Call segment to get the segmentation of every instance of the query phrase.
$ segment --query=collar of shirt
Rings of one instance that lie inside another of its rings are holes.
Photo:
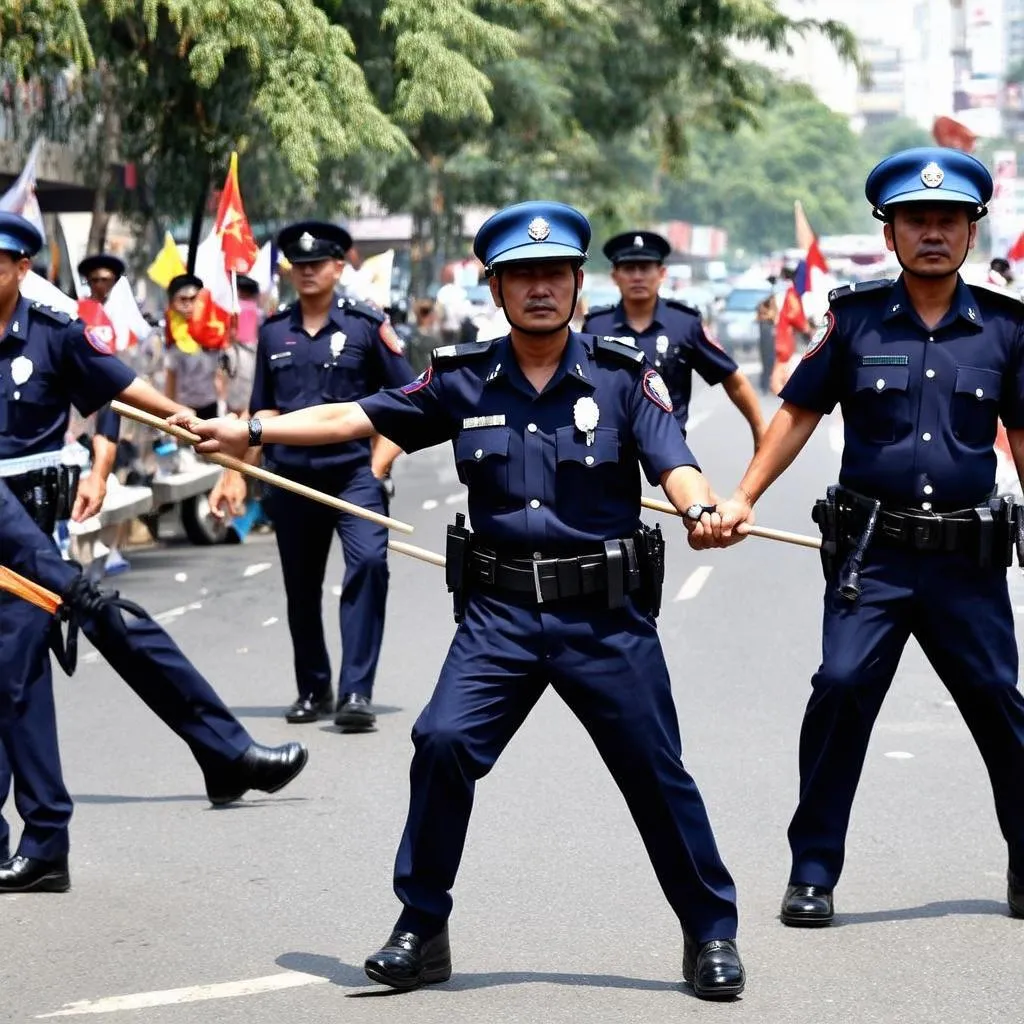
[[[0,346],[4,345],[8,339],[12,337],[21,341],[28,337],[28,331],[29,313],[31,306],[30,300],[24,296],[19,296],[19,300],[14,309],[6,328],[6,332],[0,339]]]
[[[326,322],[314,335],[310,335],[304,330],[301,305],[298,301],[293,304],[290,320],[292,330],[298,333],[304,334],[308,337],[318,337],[322,332],[330,327],[343,328],[344,324],[343,318],[344,314],[338,299],[334,297],[329,308]]]
[[[591,378],[589,364],[592,357],[580,334],[570,331],[556,371],[540,394],[548,394],[567,376],[575,378],[593,389],[595,383]],[[522,372],[512,346],[511,337],[507,335],[497,345],[484,374],[485,386],[496,383],[506,377],[512,385],[533,399],[539,395]]]
[[[624,302],[620,301],[614,312],[615,318],[615,326],[633,334],[644,335],[658,328],[663,328],[666,322],[664,300],[658,295],[650,324],[642,331],[635,331],[628,321],[625,309]]]
[[[940,322],[931,331],[926,327],[912,305],[906,289],[902,274],[891,289],[883,320],[888,321],[900,316],[909,317],[924,330],[932,333],[949,326],[958,319],[976,328],[981,328],[984,322],[980,308],[970,289],[959,275],[957,286],[949,309]]]

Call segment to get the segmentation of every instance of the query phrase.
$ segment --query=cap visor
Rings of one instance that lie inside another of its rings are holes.
[[[301,251],[296,254],[286,254],[286,257],[290,263],[294,265],[321,262],[334,259],[342,258],[328,254],[306,253]]]
[[[494,266],[515,262],[530,262],[561,259],[578,261],[586,258],[586,254],[573,246],[557,243],[535,242],[509,249],[492,258],[489,265]]]
[[[641,254],[618,256],[611,260],[614,266],[624,263],[642,263],[646,262],[657,263],[663,262],[663,257],[648,253],[646,254]]]
[[[0,234],[0,250],[16,254],[20,256],[28,255],[29,249],[24,240],[11,235],[4,234]]]
[[[904,203],[916,202],[949,203],[957,203],[968,204],[976,207],[984,205],[977,197],[962,192],[945,189],[930,189],[927,188],[899,194],[888,199],[883,205],[887,207]]]

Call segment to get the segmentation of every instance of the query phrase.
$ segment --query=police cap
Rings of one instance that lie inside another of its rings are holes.
[[[662,236],[654,232],[633,230],[615,236],[607,241],[603,247],[603,252],[613,265],[626,262],[636,263],[643,262],[663,263],[672,250],[669,242]]]
[[[173,277],[168,285],[167,292],[169,298],[173,298],[180,291],[188,287],[194,287],[200,290],[203,286],[203,280],[194,274],[186,273]]]
[[[42,235],[34,225],[22,216],[12,213],[0,212],[0,251],[6,251],[20,258],[33,258],[42,246]]]
[[[329,259],[343,259],[346,252],[352,247],[352,239],[350,233],[339,225],[322,221],[301,221],[287,226],[278,234],[277,245],[291,264],[317,262]]]
[[[105,269],[114,274],[115,278],[119,278],[124,275],[126,268],[125,263],[116,256],[109,254],[93,254],[83,259],[78,265],[78,272],[82,278],[88,279],[89,274],[96,270]]]
[[[504,208],[487,219],[478,231],[474,241],[473,251],[485,268],[485,274],[490,275],[497,266],[513,263],[560,260],[570,260],[580,265],[586,260],[591,234],[590,224],[581,212],[565,204],[548,201],[527,201]]]
[[[236,279],[236,283],[238,294],[245,297],[250,298],[258,297],[260,291],[260,287],[258,282],[250,276],[239,274]]]
[[[892,206],[914,202],[951,202],[967,205],[972,220],[977,220],[987,213],[986,205],[992,196],[993,182],[988,169],[977,159],[958,150],[939,147],[920,147],[899,152],[886,158],[875,167],[867,178],[865,193],[877,219],[890,219]]]

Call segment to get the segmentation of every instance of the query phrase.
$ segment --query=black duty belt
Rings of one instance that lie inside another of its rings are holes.
[[[468,569],[471,584],[506,592],[532,595],[538,604],[589,595],[608,594],[610,607],[620,606],[623,596],[641,589],[641,580],[634,539],[607,541],[602,551],[564,557],[518,558],[505,557],[499,552],[474,545],[469,554]]]

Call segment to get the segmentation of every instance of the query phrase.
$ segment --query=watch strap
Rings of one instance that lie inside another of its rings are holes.
[[[253,418],[248,421],[248,443],[249,447],[257,447],[262,445],[262,422],[257,418]]]

